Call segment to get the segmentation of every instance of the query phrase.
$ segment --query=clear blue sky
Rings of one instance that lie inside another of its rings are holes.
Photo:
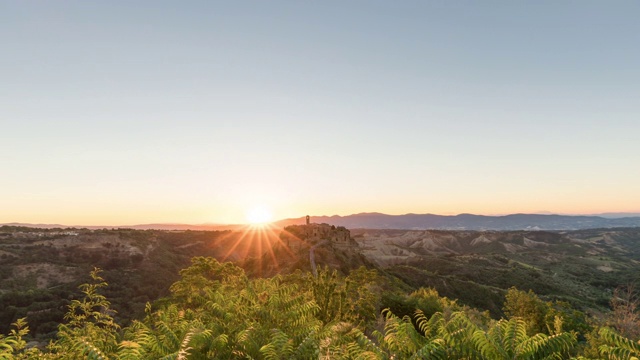
[[[549,211],[563,213],[588,213],[640,210],[640,1],[531,1],[527,2],[427,1],[367,1],[174,1],[4,1],[0,3],[0,222],[54,222],[68,224],[129,224],[149,222],[240,222],[246,210],[260,203],[272,209],[274,217],[345,214],[369,211],[392,213],[499,213]]]

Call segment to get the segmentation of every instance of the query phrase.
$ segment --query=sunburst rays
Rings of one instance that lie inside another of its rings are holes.
[[[283,241],[280,236],[282,229],[274,224],[261,224],[259,225],[247,225],[220,238],[221,245],[227,248],[222,257],[221,261],[235,261],[239,262],[252,261],[256,262],[255,267],[260,273],[257,275],[263,275],[269,268],[273,268],[276,272],[280,269],[282,261],[295,256],[288,244]],[[223,244],[228,241],[232,241],[232,244]]]

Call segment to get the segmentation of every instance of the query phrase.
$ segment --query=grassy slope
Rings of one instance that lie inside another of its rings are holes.
[[[369,247],[365,254],[375,262],[377,255],[382,261],[378,261],[387,271],[413,286],[428,286],[436,288],[441,295],[459,299],[462,303],[490,311],[495,316],[500,316],[504,291],[513,286],[523,290],[532,290],[548,300],[565,300],[582,309],[602,309],[607,307],[613,288],[640,280],[640,264],[637,260],[640,255],[640,229],[597,229],[563,233],[545,232],[468,232],[443,231],[423,232],[362,230],[354,232],[360,243]],[[395,251],[394,247],[400,248],[403,252]]]

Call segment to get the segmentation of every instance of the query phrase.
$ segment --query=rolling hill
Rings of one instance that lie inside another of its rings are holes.
[[[635,227],[640,227],[640,217],[607,218],[599,216],[543,215],[539,214],[513,214],[501,216],[492,216],[468,214],[462,214],[449,216],[443,215],[421,214],[390,215],[379,213],[362,213],[346,216],[311,216],[311,222],[326,223],[337,226],[342,226],[352,229],[360,228],[369,229],[396,229],[419,230],[435,229],[446,230],[572,230],[599,228]],[[305,218],[296,218],[279,221],[275,224],[283,226],[304,223]]]

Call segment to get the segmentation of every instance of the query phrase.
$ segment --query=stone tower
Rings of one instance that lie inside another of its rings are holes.
[[[306,225],[309,225],[310,223],[310,217],[308,214],[306,217]]]

